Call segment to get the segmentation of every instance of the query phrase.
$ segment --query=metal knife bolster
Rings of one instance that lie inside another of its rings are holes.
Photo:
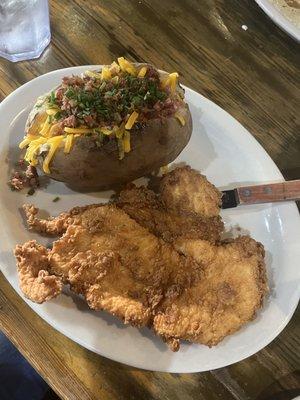
[[[237,207],[238,203],[239,205],[239,200],[238,196],[237,189],[233,189],[231,190],[226,190],[222,191],[222,209],[232,208]]]

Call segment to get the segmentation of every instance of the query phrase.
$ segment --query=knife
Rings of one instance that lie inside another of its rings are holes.
[[[300,200],[300,180],[295,180],[291,181],[287,181],[279,183],[258,185],[241,187],[230,190],[226,190],[222,191],[222,204],[221,208],[225,209],[230,208],[236,207],[239,205],[258,204],[262,203],[286,201],[289,200]]]

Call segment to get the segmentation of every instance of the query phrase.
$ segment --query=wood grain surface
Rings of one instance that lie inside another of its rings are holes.
[[[293,180],[277,183],[260,185],[248,186],[244,186],[237,189],[237,193],[239,200],[239,204],[249,204],[264,203],[288,200],[300,200],[300,180]]]
[[[52,43],[38,60],[13,64],[1,58],[0,63],[0,100],[24,83],[35,77],[52,70],[76,65],[109,63],[118,56],[123,55],[134,61],[148,61],[165,70],[180,72],[184,83],[218,104],[243,124],[255,137],[271,156],[287,179],[296,179],[300,177],[299,90],[299,45],[273,24],[253,0],[140,0],[88,0],[51,0]],[[0,276],[0,326],[3,331],[62,399],[72,400],[101,399],[158,399],[165,400],[222,399],[289,400],[300,394],[300,318],[298,310],[286,329],[266,348],[246,360],[226,368],[200,374],[178,374],[156,373],[139,370],[105,359],[81,347],[57,332],[33,312],[13,290],[2,276]],[[242,25],[246,25],[249,29],[243,30]]]

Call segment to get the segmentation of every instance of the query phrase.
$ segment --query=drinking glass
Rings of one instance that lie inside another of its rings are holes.
[[[0,56],[14,62],[29,59],[38,58],[50,42],[51,36],[50,29],[48,0],[0,0]]]

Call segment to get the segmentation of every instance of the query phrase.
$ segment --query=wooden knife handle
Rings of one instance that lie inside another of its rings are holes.
[[[289,200],[300,200],[300,180],[295,180],[293,181],[287,181],[279,183],[258,185],[254,186],[241,187],[236,189],[239,199],[240,204],[253,204],[269,202],[273,202]]]

